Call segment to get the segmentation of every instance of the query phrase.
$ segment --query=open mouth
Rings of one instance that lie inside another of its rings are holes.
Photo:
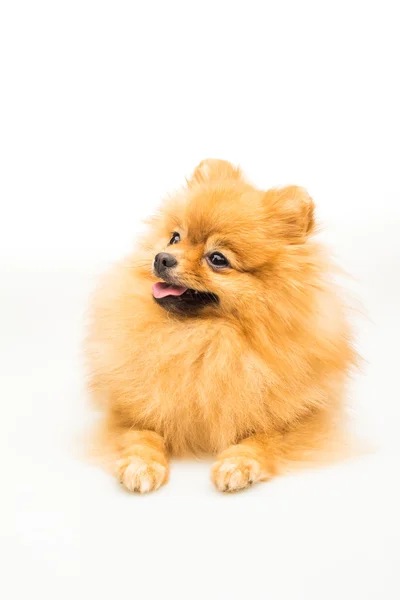
[[[219,301],[218,296],[210,292],[204,292],[181,286],[174,285],[164,282],[158,282],[152,286],[153,297],[158,304],[169,311],[183,314],[194,313],[208,305],[213,304],[218,304]]]

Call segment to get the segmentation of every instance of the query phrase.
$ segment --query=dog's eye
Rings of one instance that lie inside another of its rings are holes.
[[[222,268],[227,267],[229,266],[229,262],[225,256],[219,252],[214,252],[207,257],[209,262],[213,268]]]
[[[172,236],[169,242],[169,245],[175,244],[179,242],[180,240],[180,234],[176,232],[173,232]]]

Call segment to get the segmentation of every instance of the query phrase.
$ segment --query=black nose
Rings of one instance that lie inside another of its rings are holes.
[[[154,268],[157,274],[161,275],[163,273],[168,269],[177,266],[178,262],[174,256],[168,253],[161,252],[155,256],[154,264]]]

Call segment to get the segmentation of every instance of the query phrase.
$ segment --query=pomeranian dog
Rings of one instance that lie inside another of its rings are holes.
[[[187,455],[217,455],[210,477],[221,492],[233,492],[271,478],[299,464],[326,459],[339,443],[346,385],[356,358],[344,305],[331,279],[332,268],[320,244],[315,239],[314,203],[304,189],[294,186],[262,191],[246,181],[240,169],[225,161],[208,159],[200,163],[186,187],[164,202],[159,213],[148,222],[149,228],[134,252],[107,273],[94,296],[87,347],[91,395],[104,414],[99,438],[101,451],[117,477],[128,490],[142,493],[156,490],[169,479],[169,457]]]

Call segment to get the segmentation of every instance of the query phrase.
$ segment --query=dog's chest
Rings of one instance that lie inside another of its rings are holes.
[[[142,426],[154,429],[162,433],[175,453],[180,454],[187,450],[213,452],[251,431],[255,422],[265,417],[266,407],[266,369],[262,362],[232,331],[215,331],[200,339],[189,331],[184,339],[175,335],[163,336],[161,332],[137,353],[133,376],[134,402],[132,408],[136,416],[140,416]]]

